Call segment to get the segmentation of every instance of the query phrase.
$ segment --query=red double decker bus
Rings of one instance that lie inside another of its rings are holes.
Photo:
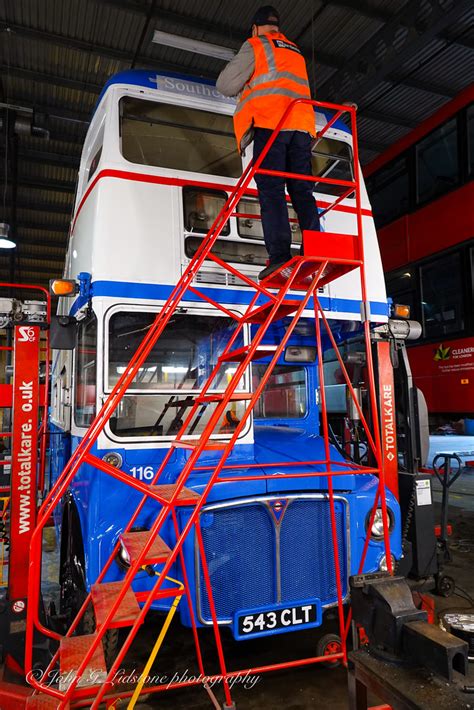
[[[427,400],[432,429],[453,420],[474,418],[474,88],[472,84],[459,95],[373,161],[365,169],[366,182],[374,213],[386,279],[388,295],[396,302],[410,305],[411,317],[421,321],[423,330],[422,338],[410,348],[410,361],[417,386],[422,389]],[[471,433],[472,422],[466,422],[466,433]]]

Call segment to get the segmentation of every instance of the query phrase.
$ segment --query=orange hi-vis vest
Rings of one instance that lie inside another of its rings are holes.
[[[239,99],[234,116],[234,128],[239,149],[243,149],[251,139],[246,135],[254,127],[273,129],[277,126],[283,114],[292,100],[299,98],[311,98],[305,61],[299,48],[280,33],[270,33],[254,37],[248,40],[254,50],[255,64],[254,72],[244,87]],[[304,131],[316,136],[315,115],[312,104],[296,104],[281,129]]]

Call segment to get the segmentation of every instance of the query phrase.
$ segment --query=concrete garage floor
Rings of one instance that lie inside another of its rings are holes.
[[[329,709],[342,710],[347,708],[347,676],[344,667],[329,669],[315,665],[248,678],[245,683],[236,683],[232,692],[238,710],[253,710],[285,708],[289,710]],[[333,620],[322,629],[238,643],[233,640],[229,632],[224,632],[223,637],[227,666],[229,670],[258,666],[315,655],[316,642],[320,634],[337,630]],[[454,486],[453,505],[450,510],[450,520],[454,528],[452,543],[453,562],[446,569],[462,590],[474,598],[474,474],[466,474]],[[189,677],[198,674],[191,631],[183,628],[176,621],[169,632],[151,674],[170,679],[175,673]],[[210,699],[203,687],[197,687],[150,695],[135,706],[141,710],[205,710],[213,707]],[[124,675],[143,668],[161,626],[161,615],[151,615],[132,646],[123,670]],[[204,660],[207,673],[219,673],[212,631],[207,629],[200,632]],[[453,596],[447,599],[435,597],[438,611],[449,610],[474,611],[468,601],[459,596]],[[57,588],[53,581],[58,554],[51,552],[45,555],[47,574],[47,596],[54,599]],[[222,688],[217,684],[213,689],[220,703],[224,702]],[[474,696],[466,696],[466,703],[474,707]],[[126,708],[127,701],[117,703],[117,708]],[[372,698],[374,706],[381,703],[377,698]]]

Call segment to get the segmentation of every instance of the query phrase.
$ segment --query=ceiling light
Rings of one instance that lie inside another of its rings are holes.
[[[234,57],[235,53],[232,49],[218,45],[157,30],[155,30],[152,41],[154,43],[215,58],[229,61]]]
[[[4,222],[0,222],[0,249],[12,249],[16,247],[16,243],[9,238],[9,232],[10,228],[9,224]]]

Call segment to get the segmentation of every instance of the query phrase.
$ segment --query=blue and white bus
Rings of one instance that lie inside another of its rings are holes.
[[[231,121],[236,102],[221,96],[210,81],[138,70],[112,76],[103,90],[90,125],[82,155],[64,277],[80,282],[80,294],[61,300],[60,314],[74,316],[78,324],[78,343],[73,351],[57,351],[53,357],[51,470],[55,481],[81,439],[201,242],[251,156],[251,146],[243,158],[237,152]],[[247,610],[294,607],[317,599],[323,612],[337,604],[326,477],[285,477],[290,462],[292,474],[325,469],[297,463],[324,459],[324,443],[320,435],[319,386],[314,344],[314,311],[306,311],[227,462],[225,474],[250,477],[248,481],[217,483],[199,516],[219,623],[230,627],[237,638],[274,632],[270,628],[241,628],[233,622]],[[232,320],[189,292],[95,444],[92,453],[144,482],[151,480],[230,335]],[[63,607],[75,613],[102,569],[141,495],[89,465],[82,466],[55,516],[61,542],[61,587]],[[371,474],[334,476],[336,515],[344,599],[348,596],[349,575],[357,573],[365,541],[370,535],[364,572],[387,569],[379,514],[371,531],[367,529],[379,481]],[[261,226],[256,189],[253,183],[216,243],[213,251],[254,281],[267,260]],[[339,343],[360,332],[360,279],[353,271],[320,288],[319,298]],[[388,307],[380,256],[370,204],[362,182],[363,234],[371,322],[375,325],[388,323]],[[314,147],[313,174],[353,180],[352,137],[345,123],[338,120]],[[243,313],[254,294],[252,289],[213,262],[205,262],[196,279],[200,291],[235,313]],[[211,612],[193,534],[185,542],[184,555],[196,618],[201,626],[212,625]],[[321,219],[323,231],[351,234],[357,232],[354,195],[341,201]],[[400,509],[394,494],[387,492],[391,550],[395,561],[401,557]],[[201,492],[217,453],[209,449],[185,486]],[[315,195],[321,211],[343,194],[336,185],[318,184]],[[217,437],[228,437],[245,404],[235,400],[227,412]],[[188,453],[176,448],[166,472],[167,484],[176,480]],[[138,528],[150,529],[158,504],[148,500],[137,521]],[[260,379],[264,358],[250,367],[240,386],[247,391]],[[284,319],[273,324],[265,337],[268,345],[279,343],[286,324]],[[125,562],[119,556],[104,581],[123,579]],[[150,589],[151,579],[142,571],[133,584],[134,591]],[[296,254],[302,241],[294,213],[289,205]],[[233,370],[229,362],[214,387],[221,392]],[[178,608],[183,624],[190,625],[189,607],[185,598]],[[199,417],[190,436],[199,436],[209,415]],[[169,610],[170,598],[153,601],[153,609]],[[178,523],[183,527],[192,509],[179,508]],[[172,544],[175,532],[167,525],[159,535]],[[343,449],[333,447],[332,460],[344,462]],[[319,128],[327,124],[327,115],[314,113]],[[182,578],[178,563],[173,565],[173,577]],[[298,630],[297,618],[284,629]],[[255,481],[255,474],[276,476]],[[328,373],[335,368],[328,358]]]

